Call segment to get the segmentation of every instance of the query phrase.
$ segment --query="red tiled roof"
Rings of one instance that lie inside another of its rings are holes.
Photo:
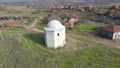
[[[80,16],[75,15],[77,14],[73,14],[68,17],[73,18],[78,18]]]
[[[70,20],[66,22],[66,26],[69,27],[73,27],[74,23],[74,22]]]
[[[67,24],[70,26],[73,24],[74,24],[74,22],[70,20],[66,22],[68,23]]]
[[[105,29],[104,30],[114,33],[120,32],[120,26],[113,26]]]

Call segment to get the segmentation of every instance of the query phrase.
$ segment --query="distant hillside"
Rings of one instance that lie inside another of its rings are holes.
[[[38,1],[36,0],[0,0],[0,2],[21,2],[32,1]]]
[[[25,2],[33,1],[46,2],[50,2],[48,3],[55,2],[116,2],[114,1],[119,2],[120,2],[120,0],[0,0],[0,1],[5,2],[20,2],[24,1]]]

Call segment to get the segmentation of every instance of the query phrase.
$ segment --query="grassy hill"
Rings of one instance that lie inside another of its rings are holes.
[[[3,37],[3,39],[0,39],[0,68],[120,68],[120,49],[119,49],[112,47],[106,46],[96,43],[82,39],[75,39],[77,38],[67,36],[66,43],[65,47],[64,48],[56,49],[58,50],[46,48],[46,47],[44,44],[44,40],[43,35],[42,33],[30,32],[24,33],[26,32],[20,32],[16,33],[12,32],[11,33],[7,32],[8,33],[2,33]]]
[[[0,68],[120,68],[120,49],[115,48],[113,47],[107,46],[93,42],[79,38],[71,37],[67,35],[66,42],[66,44],[64,48],[54,49],[50,49],[45,46],[44,41],[44,35],[41,33],[34,32],[30,32],[29,30],[18,28],[4,28],[6,29],[2,29],[2,37],[0,33]],[[19,14],[14,14],[8,13],[5,11],[1,11],[0,15],[12,15],[14,16],[19,15],[23,15],[39,17],[40,16],[42,17],[47,15],[49,13],[43,11],[39,14],[32,14],[30,13],[37,10],[35,9],[28,9],[24,6],[20,7],[21,6],[9,6],[8,5],[7,10],[13,10],[17,8],[19,8],[16,10],[20,10],[24,12]],[[67,30],[67,32],[70,32],[82,34],[91,32],[92,30],[95,26],[90,25],[85,23],[79,23],[73,27],[77,29]],[[38,22],[37,28],[42,29],[43,29],[43,24],[41,21],[39,24]],[[93,37],[95,37],[94,35]]]

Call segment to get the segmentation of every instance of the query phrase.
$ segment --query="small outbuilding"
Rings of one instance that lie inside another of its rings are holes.
[[[69,20],[74,21],[72,22],[77,22],[79,17],[78,15],[74,14],[73,14],[69,16]]]
[[[57,20],[53,20],[49,22],[44,28],[45,44],[46,44],[48,48],[56,48],[54,49],[61,47],[63,47],[65,44],[65,26],[62,25],[61,22],[60,22]]]
[[[114,40],[116,39],[120,39],[120,26],[114,26],[110,27],[100,30],[99,34],[100,32],[100,35],[110,38]]]
[[[74,24],[74,22],[70,20],[69,19],[66,23],[66,27],[69,28],[73,28]]]
[[[8,20],[10,21],[5,21],[5,23],[4,23],[6,27],[22,27],[24,25],[24,21],[20,20],[14,20],[16,21],[12,20]]]

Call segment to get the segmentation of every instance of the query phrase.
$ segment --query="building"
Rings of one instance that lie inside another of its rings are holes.
[[[44,28],[45,41],[45,45],[46,44],[48,48],[56,48],[54,49],[61,47],[63,47],[65,44],[65,26],[64,26],[57,20],[53,20],[49,22]]]
[[[109,15],[112,16],[117,14],[117,10],[115,9],[113,9],[109,11]]]
[[[114,40],[116,39],[120,39],[120,26],[114,26],[110,27],[100,30],[99,34],[103,36],[105,36]]]
[[[74,21],[72,22],[77,22],[79,17],[78,15],[74,14],[73,14],[69,16],[69,20]]]
[[[69,28],[73,28],[74,24],[74,22],[70,20],[69,19],[66,23],[66,27]]]
[[[15,20],[17,21],[11,20],[7,21],[5,21],[5,27],[21,27],[25,24],[24,21],[20,20]]]
[[[61,6],[56,4],[51,4],[50,9],[54,12],[56,12],[60,10],[61,8]]]
[[[75,22],[76,23],[78,20],[79,16],[75,14],[72,14],[68,16],[67,19],[66,24],[65,24],[67,28],[73,28]]]

